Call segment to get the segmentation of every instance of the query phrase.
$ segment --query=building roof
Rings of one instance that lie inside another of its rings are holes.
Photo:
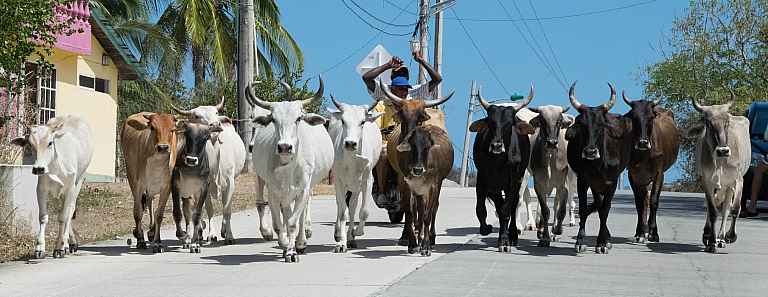
[[[99,9],[92,9],[90,19],[92,33],[102,46],[110,58],[115,64],[118,69],[118,80],[135,80],[140,78],[143,74],[138,60],[131,52],[127,44],[116,33],[112,24],[103,14]]]

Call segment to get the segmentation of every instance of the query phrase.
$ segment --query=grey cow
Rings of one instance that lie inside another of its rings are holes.
[[[696,160],[697,172],[705,192],[706,200],[706,219],[702,239],[706,252],[716,253],[717,248],[725,248],[726,244],[735,242],[737,238],[735,230],[735,225],[740,209],[740,205],[736,199],[740,199],[743,185],[743,177],[750,165],[750,157],[749,120],[742,116],[734,116],[729,114],[729,109],[735,97],[732,92],[731,102],[719,105],[703,106],[698,103],[695,98],[692,98],[693,107],[703,115],[702,120],[688,130],[687,136],[697,138]],[[728,219],[731,218],[729,231],[725,232],[725,226]],[[719,226],[715,225],[719,216]]]
[[[549,246],[551,241],[557,241],[557,235],[562,235],[562,225],[570,199],[575,190],[576,174],[569,166],[566,153],[567,147],[567,141],[565,137],[565,131],[573,122],[573,116],[564,113],[569,109],[558,106],[546,105],[535,108],[529,108],[532,112],[539,113],[529,123],[538,130],[532,136],[532,147],[529,168],[534,180],[534,188],[538,198],[540,213],[539,220],[537,224],[537,236],[539,240],[538,246],[543,247]],[[550,235],[548,223],[550,215],[547,199],[555,188],[556,196],[554,201],[555,219],[551,235]]]

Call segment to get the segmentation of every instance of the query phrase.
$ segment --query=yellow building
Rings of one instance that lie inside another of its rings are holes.
[[[115,177],[118,97],[117,90],[119,80],[132,80],[138,78],[137,61],[106,20],[97,10],[91,11],[86,1],[79,1],[64,12],[72,15],[75,19],[74,25],[82,29],[82,33],[78,33],[68,36],[61,36],[57,41],[55,48],[48,61],[55,67],[51,74],[37,79],[35,94],[37,102],[37,122],[41,124],[58,115],[73,114],[82,116],[89,122],[93,131],[95,151],[86,175],[87,181],[113,181]]]

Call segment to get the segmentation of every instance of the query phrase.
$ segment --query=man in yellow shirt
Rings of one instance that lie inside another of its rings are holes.
[[[387,135],[396,124],[394,120],[394,110],[389,102],[386,101],[386,96],[383,90],[380,90],[375,80],[380,75],[384,72],[391,69],[391,82],[388,86],[393,94],[403,99],[412,98],[420,98],[425,99],[432,98],[436,87],[443,79],[420,55],[414,54],[413,58],[421,65],[425,68],[431,79],[428,83],[412,86],[409,83],[409,73],[408,68],[403,65],[403,61],[398,57],[394,57],[387,63],[372,69],[363,74],[362,78],[371,96],[378,101],[375,111],[385,113],[376,121],[383,132]]]

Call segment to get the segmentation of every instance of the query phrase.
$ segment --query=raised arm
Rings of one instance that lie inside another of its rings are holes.
[[[442,82],[442,76],[433,69],[432,66],[419,55],[414,53],[414,59],[421,65],[425,68],[430,77],[430,80],[428,86],[430,92],[433,92],[438,85]]]
[[[374,92],[376,86],[375,79],[384,72],[390,69],[396,68],[402,65],[402,60],[397,57],[392,57],[392,59],[387,63],[372,69],[363,74],[362,78],[367,87],[370,92]]]

